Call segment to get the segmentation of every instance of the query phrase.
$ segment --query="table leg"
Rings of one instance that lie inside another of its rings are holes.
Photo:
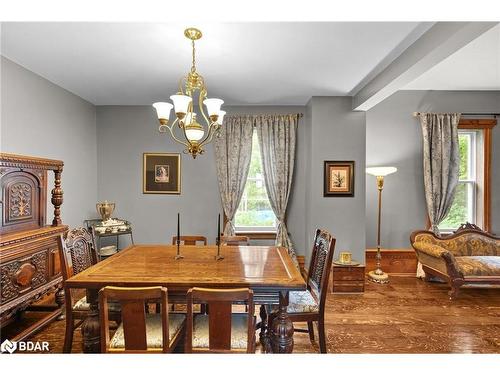
[[[274,353],[292,353],[294,344],[293,339],[294,328],[287,312],[287,308],[289,301],[289,291],[284,292],[280,292],[279,310],[276,316],[271,323],[271,335],[272,349]]]
[[[83,343],[83,353],[100,353],[100,326],[99,317],[98,294],[98,290],[92,289],[87,289],[87,300],[90,305],[90,310],[88,315],[82,325]]]
[[[261,304],[260,308],[261,326],[259,337],[263,352],[268,353],[272,352],[272,349],[270,344],[269,329],[269,322],[268,318],[269,318],[266,311],[266,306]]]

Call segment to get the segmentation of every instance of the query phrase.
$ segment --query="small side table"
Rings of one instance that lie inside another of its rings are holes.
[[[131,224],[129,221],[121,219],[113,218],[113,219],[121,221],[124,223],[123,225],[127,226],[127,230],[112,230],[115,228],[110,226],[106,232],[100,233],[94,230],[96,226],[102,226],[102,219],[90,219],[84,220],[84,224],[88,229],[94,228],[93,233],[94,233],[97,250],[99,257],[103,259],[109,256],[101,256],[99,253],[101,246],[101,239],[107,237],[114,237],[116,246],[118,252],[121,250],[119,241],[119,237],[125,235],[130,236],[130,240],[133,245],[134,243]]]
[[[365,265],[348,266],[333,264],[332,267],[332,274],[331,293],[364,293],[365,277]]]

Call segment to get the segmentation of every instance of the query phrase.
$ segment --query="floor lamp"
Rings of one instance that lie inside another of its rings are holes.
[[[369,168],[366,168],[366,173],[367,173],[376,177],[378,193],[378,215],[377,238],[376,270],[369,272],[368,276],[371,281],[383,284],[389,282],[388,274],[382,271],[381,266],[381,217],[382,193],[384,182],[384,177],[397,171],[397,168],[393,167],[373,167]]]

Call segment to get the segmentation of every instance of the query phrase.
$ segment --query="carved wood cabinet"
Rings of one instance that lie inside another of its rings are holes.
[[[60,308],[64,301],[57,238],[67,231],[67,226],[61,224],[60,210],[63,200],[63,192],[61,187],[62,161],[10,154],[0,153],[1,216],[0,237],[0,323],[2,327],[10,322],[33,302],[50,292],[56,292],[56,301]],[[49,170],[54,171],[55,185],[51,192],[51,202],[54,206],[54,218],[51,225],[46,225],[47,195],[47,179]],[[41,321],[21,333],[15,338],[22,340],[54,319],[62,313],[59,307]]]

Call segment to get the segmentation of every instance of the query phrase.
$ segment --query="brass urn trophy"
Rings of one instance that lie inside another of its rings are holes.
[[[97,211],[101,216],[104,223],[110,219],[115,208],[115,203],[108,202],[106,199],[104,202],[97,203],[96,206]]]

